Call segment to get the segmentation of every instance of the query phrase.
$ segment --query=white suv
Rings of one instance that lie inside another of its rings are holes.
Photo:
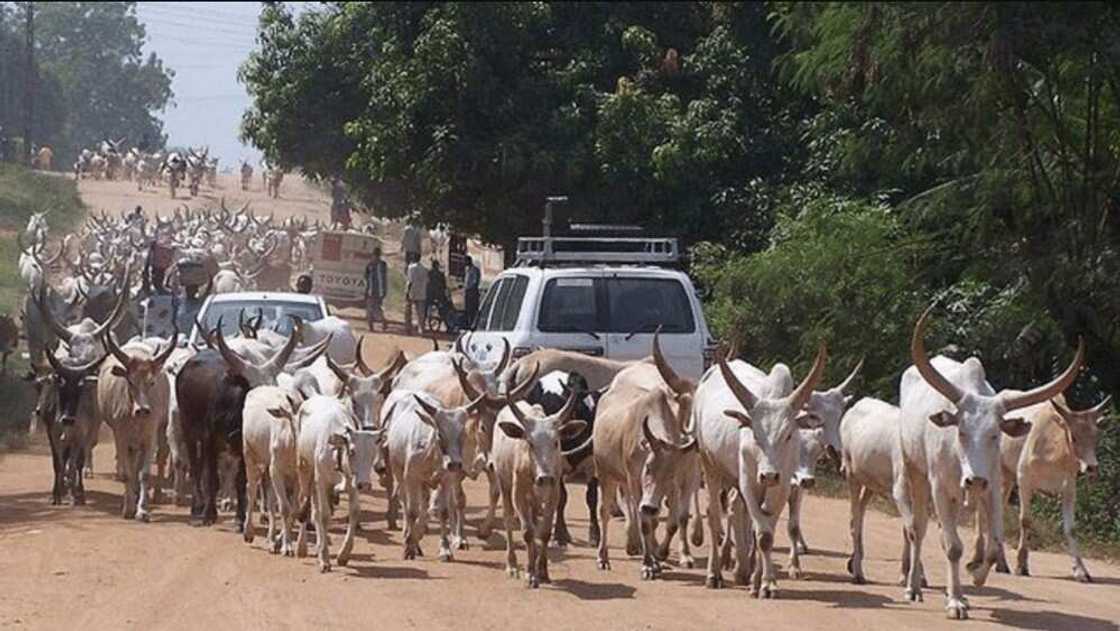
[[[584,259],[618,261],[643,258],[636,255],[595,256],[603,252],[557,257],[568,264],[532,266],[526,262],[539,262],[539,257],[523,258],[496,278],[481,303],[475,326],[467,339],[469,352],[482,362],[499,356],[505,339],[511,344],[514,360],[542,347],[576,351],[617,360],[641,359],[650,355],[653,333],[660,325],[662,350],[672,367],[683,375],[697,380],[712,362],[716,347],[704,318],[701,303],[687,274],[655,265],[618,263],[570,264]],[[519,244],[519,255],[524,254],[524,237]],[[672,259],[677,258],[673,241]]]

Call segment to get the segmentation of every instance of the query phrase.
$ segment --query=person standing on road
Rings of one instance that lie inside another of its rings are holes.
[[[367,265],[365,271],[365,279],[366,283],[365,294],[367,309],[367,326],[372,332],[375,321],[380,321],[383,331],[387,330],[387,323],[383,310],[383,302],[387,294],[388,287],[387,270],[387,264],[381,257],[381,248],[374,248],[372,255],[372,259]]]
[[[448,322],[447,296],[448,294],[445,274],[441,270],[438,260],[433,258],[430,263],[431,267],[429,274],[427,290],[425,316],[425,323],[432,308],[437,310],[444,322]]]
[[[420,261],[421,255],[421,245],[422,237],[420,229],[410,221],[404,229],[401,240],[401,247],[404,254],[406,267],[412,263]]]
[[[349,230],[351,223],[351,214],[347,190],[341,178],[336,176],[332,181],[332,202],[331,215],[332,223],[340,225],[343,230]]]
[[[428,271],[418,259],[407,267],[407,286],[406,290],[407,298],[405,310],[405,322],[407,334],[412,334],[412,313],[415,312],[419,324],[418,328],[421,333],[427,332],[425,320],[428,277]]]
[[[467,255],[464,271],[464,304],[466,321],[465,326],[469,327],[473,326],[478,310],[479,305],[481,273],[478,267],[473,264],[473,259]]]

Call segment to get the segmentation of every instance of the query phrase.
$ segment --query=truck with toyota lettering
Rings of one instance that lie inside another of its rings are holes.
[[[339,307],[364,306],[365,280],[364,275],[366,266],[372,257],[373,250],[382,246],[381,239],[377,236],[355,231],[333,231],[327,230],[319,233],[309,248],[311,255],[313,292],[322,295],[330,305]]]

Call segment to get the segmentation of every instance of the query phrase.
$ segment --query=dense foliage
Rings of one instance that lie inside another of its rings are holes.
[[[428,3],[330,4],[294,19],[276,4],[263,11],[260,48],[242,69],[256,106],[245,116],[244,135],[281,163],[320,175],[341,173],[377,213],[392,216],[416,213],[430,224],[440,220],[508,245],[517,234],[536,232],[545,194],[569,194],[574,212],[603,221],[637,221],[686,239],[716,335],[738,341],[745,357],[764,366],[781,359],[802,372],[821,340],[832,348],[831,380],[866,356],[864,392],[894,400],[914,318],[933,299],[939,303],[930,346],[954,357],[980,356],[996,387],[1022,387],[1045,379],[1069,358],[1079,336],[1087,340],[1090,368],[1069,394],[1078,407],[1120,390],[1120,48],[1115,45],[1120,9],[1104,2],[1055,5],[1028,3]],[[1080,516],[1098,534],[1120,540],[1120,467],[1105,463],[1101,482],[1081,494]],[[1120,459],[1120,429],[1111,426],[1102,436],[1102,462]]]
[[[104,139],[126,137],[131,145],[146,141],[153,149],[164,145],[162,122],[156,115],[170,102],[172,73],[154,53],[145,58],[141,50],[146,34],[136,15],[134,2],[34,2],[36,81],[33,142],[52,147],[59,165],[71,162],[79,151]],[[0,123],[8,137],[23,136],[25,114],[24,89],[26,76],[24,15],[25,3],[0,3],[0,88]]]

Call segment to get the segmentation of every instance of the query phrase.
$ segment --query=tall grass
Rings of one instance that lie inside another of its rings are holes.
[[[65,177],[36,173],[17,165],[0,163],[0,313],[9,314],[22,326],[22,318],[19,312],[26,290],[18,272],[19,251],[16,239],[17,232],[23,230],[31,214],[47,210],[52,239],[56,243],[80,221],[84,209],[74,182]],[[27,372],[28,364],[17,352],[10,356],[6,373],[0,376],[0,400],[5,410],[0,416],[0,450],[18,447],[25,443],[30,413],[34,406],[34,389],[19,378]]]

